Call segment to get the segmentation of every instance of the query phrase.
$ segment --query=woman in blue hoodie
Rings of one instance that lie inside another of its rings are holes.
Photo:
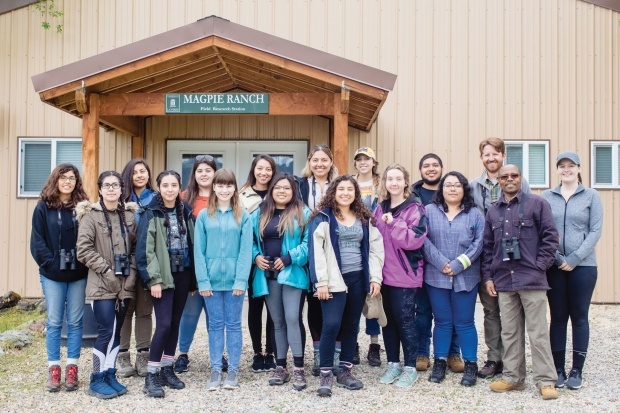
[[[222,357],[225,346],[230,360],[227,375],[222,387],[226,389],[238,389],[238,371],[242,348],[242,335],[241,324],[243,303],[251,266],[252,240],[252,231],[249,214],[240,204],[236,178],[230,169],[220,169],[215,173],[213,181],[213,192],[215,196],[210,197],[208,207],[200,212],[196,220],[194,257],[199,293],[204,298],[209,316],[209,346],[211,373],[207,389],[211,391],[218,390],[222,382]]]
[[[587,352],[589,339],[589,329],[588,312],[597,278],[597,266],[595,252],[595,247],[602,234],[603,210],[600,198],[596,190],[584,187],[581,180],[579,156],[574,152],[562,152],[557,157],[557,170],[560,180],[560,185],[544,192],[542,196],[550,203],[554,218],[560,237],[560,241],[554,265],[547,271],[547,278],[550,288],[547,292],[551,316],[550,331],[550,341],[552,353],[558,377],[555,387],[561,388],[578,389],[582,386],[582,372]],[[567,327],[569,317],[571,321],[573,350],[572,367],[567,378],[565,370]]]

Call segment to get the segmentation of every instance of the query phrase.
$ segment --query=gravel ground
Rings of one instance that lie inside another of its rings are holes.
[[[446,380],[439,385],[428,382],[428,372],[421,373],[418,381],[412,388],[404,390],[379,384],[378,379],[384,369],[371,367],[366,363],[365,354],[369,343],[368,336],[361,334],[359,340],[363,362],[353,370],[364,383],[365,388],[357,392],[335,387],[332,398],[319,398],[315,393],[319,380],[308,374],[309,387],[298,393],[289,385],[270,387],[267,382],[269,373],[253,373],[250,368],[252,352],[248,332],[244,331],[244,347],[240,375],[240,389],[232,391],[222,390],[207,393],[206,387],[209,370],[206,332],[201,321],[190,355],[192,362],[189,372],[179,375],[188,387],[181,391],[167,390],[165,399],[149,399],[142,394],[143,378],[134,377],[120,380],[130,389],[127,395],[107,401],[97,400],[86,393],[92,350],[85,349],[80,360],[81,389],[72,393],[63,391],[53,394],[46,392],[44,388],[47,375],[44,339],[34,340],[33,344],[20,352],[10,351],[0,357],[0,411],[6,412],[57,411],[61,410],[99,412],[136,412],[164,410],[168,412],[281,412],[324,411],[328,412],[369,411],[410,412],[421,408],[426,412],[440,411],[445,412],[490,411],[492,410],[537,412],[552,411],[572,412],[595,411],[620,411],[620,396],[618,392],[620,380],[620,306],[592,305],[591,310],[591,328],[590,353],[586,364],[584,387],[579,392],[561,388],[559,400],[543,401],[531,381],[531,367],[528,348],[528,378],[525,391],[497,395],[489,390],[487,381],[481,380],[472,389],[459,385],[461,375],[448,372]],[[479,366],[483,363],[485,356],[484,339],[479,331]],[[482,309],[478,303],[476,325],[482,327]],[[312,351],[308,345],[306,365],[310,367]],[[385,352],[381,357],[385,365]]]

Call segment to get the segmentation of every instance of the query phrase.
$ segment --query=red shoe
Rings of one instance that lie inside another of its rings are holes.
[[[77,390],[79,386],[78,371],[78,365],[71,364],[66,366],[65,381],[65,389],[68,391],[72,391]]]
[[[48,380],[46,385],[46,389],[50,392],[59,392],[61,385],[60,380],[61,382],[61,369],[59,365],[54,365],[49,367],[48,374]]]

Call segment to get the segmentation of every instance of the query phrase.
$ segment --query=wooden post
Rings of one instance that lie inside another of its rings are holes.
[[[341,94],[334,94],[333,107],[333,114],[334,118],[333,123],[333,135],[332,140],[333,144],[334,160],[340,175],[348,173],[348,113],[342,113],[341,106]]]
[[[83,182],[84,188],[91,201],[95,201],[98,197],[97,179],[99,172],[99,119],[100,103],[98,94],[92,93],[89,97],[89,113],[83,114],[82,121],[82,141],[83,145],[82,156],[82,164]]]

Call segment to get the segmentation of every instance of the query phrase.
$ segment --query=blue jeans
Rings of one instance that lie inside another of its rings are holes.
[[[427,290],[427,284],[423,283],[416,296],[416,325],[418,336],[418,347],[417,356],[423,356],[430,357],[430,346],[432,335],[433,312]],[[449,351],[449,355],[460,355],[461,351],[458,340],[456,330],[453,330],[452,337]]]
[[[447,358],[450,345],[454,330],[456,330],[462,347],[464,361],[477,361],[477,352],[478,338],[474,321],[475,307],[478,289],[477,286],[470,291],[455,292],[453,289],[437,288],[427,284],[427,289],[435,319],[434,338],[433,342],[434,346],[434,354],[436,358]]]
[[[46,329],[46,344],[48,361],[60,361],[60,356],[61,331],[66,310],[66,315],[68,328],[67,337],[67,358],[80,358],[80,353],[82,341],[82,323],[84,312],[85,298],[86,278],[80,280],[69,282],[61,282],[51,280],[41,275],[40,278],[46,302],[47,316]]]
[[[180,322],[180,326],[178,343],[179,353],[188,353],[194,337],[197,326],[202,311],[204,308],[207,331],[209,320],[206,304],[202,296],[197,292],[193,295],[188,295],[187,299]]]
[[[221,371],[222,367],[222,358],[225,344],[229,359],[229,364],[228,371],[238,371],[242,348],[242,309],[245,296],[243,295],[234,296],[232,290],[228,291],[213,291],[213,295],[209,297],[203,297],[209,316],[209,352],[211,367],[212,370]]]
[[[366,319],[366,328],[365,333],[370,336],[380,335],[381,331],[380,326],[378,322],[378,319]]]

